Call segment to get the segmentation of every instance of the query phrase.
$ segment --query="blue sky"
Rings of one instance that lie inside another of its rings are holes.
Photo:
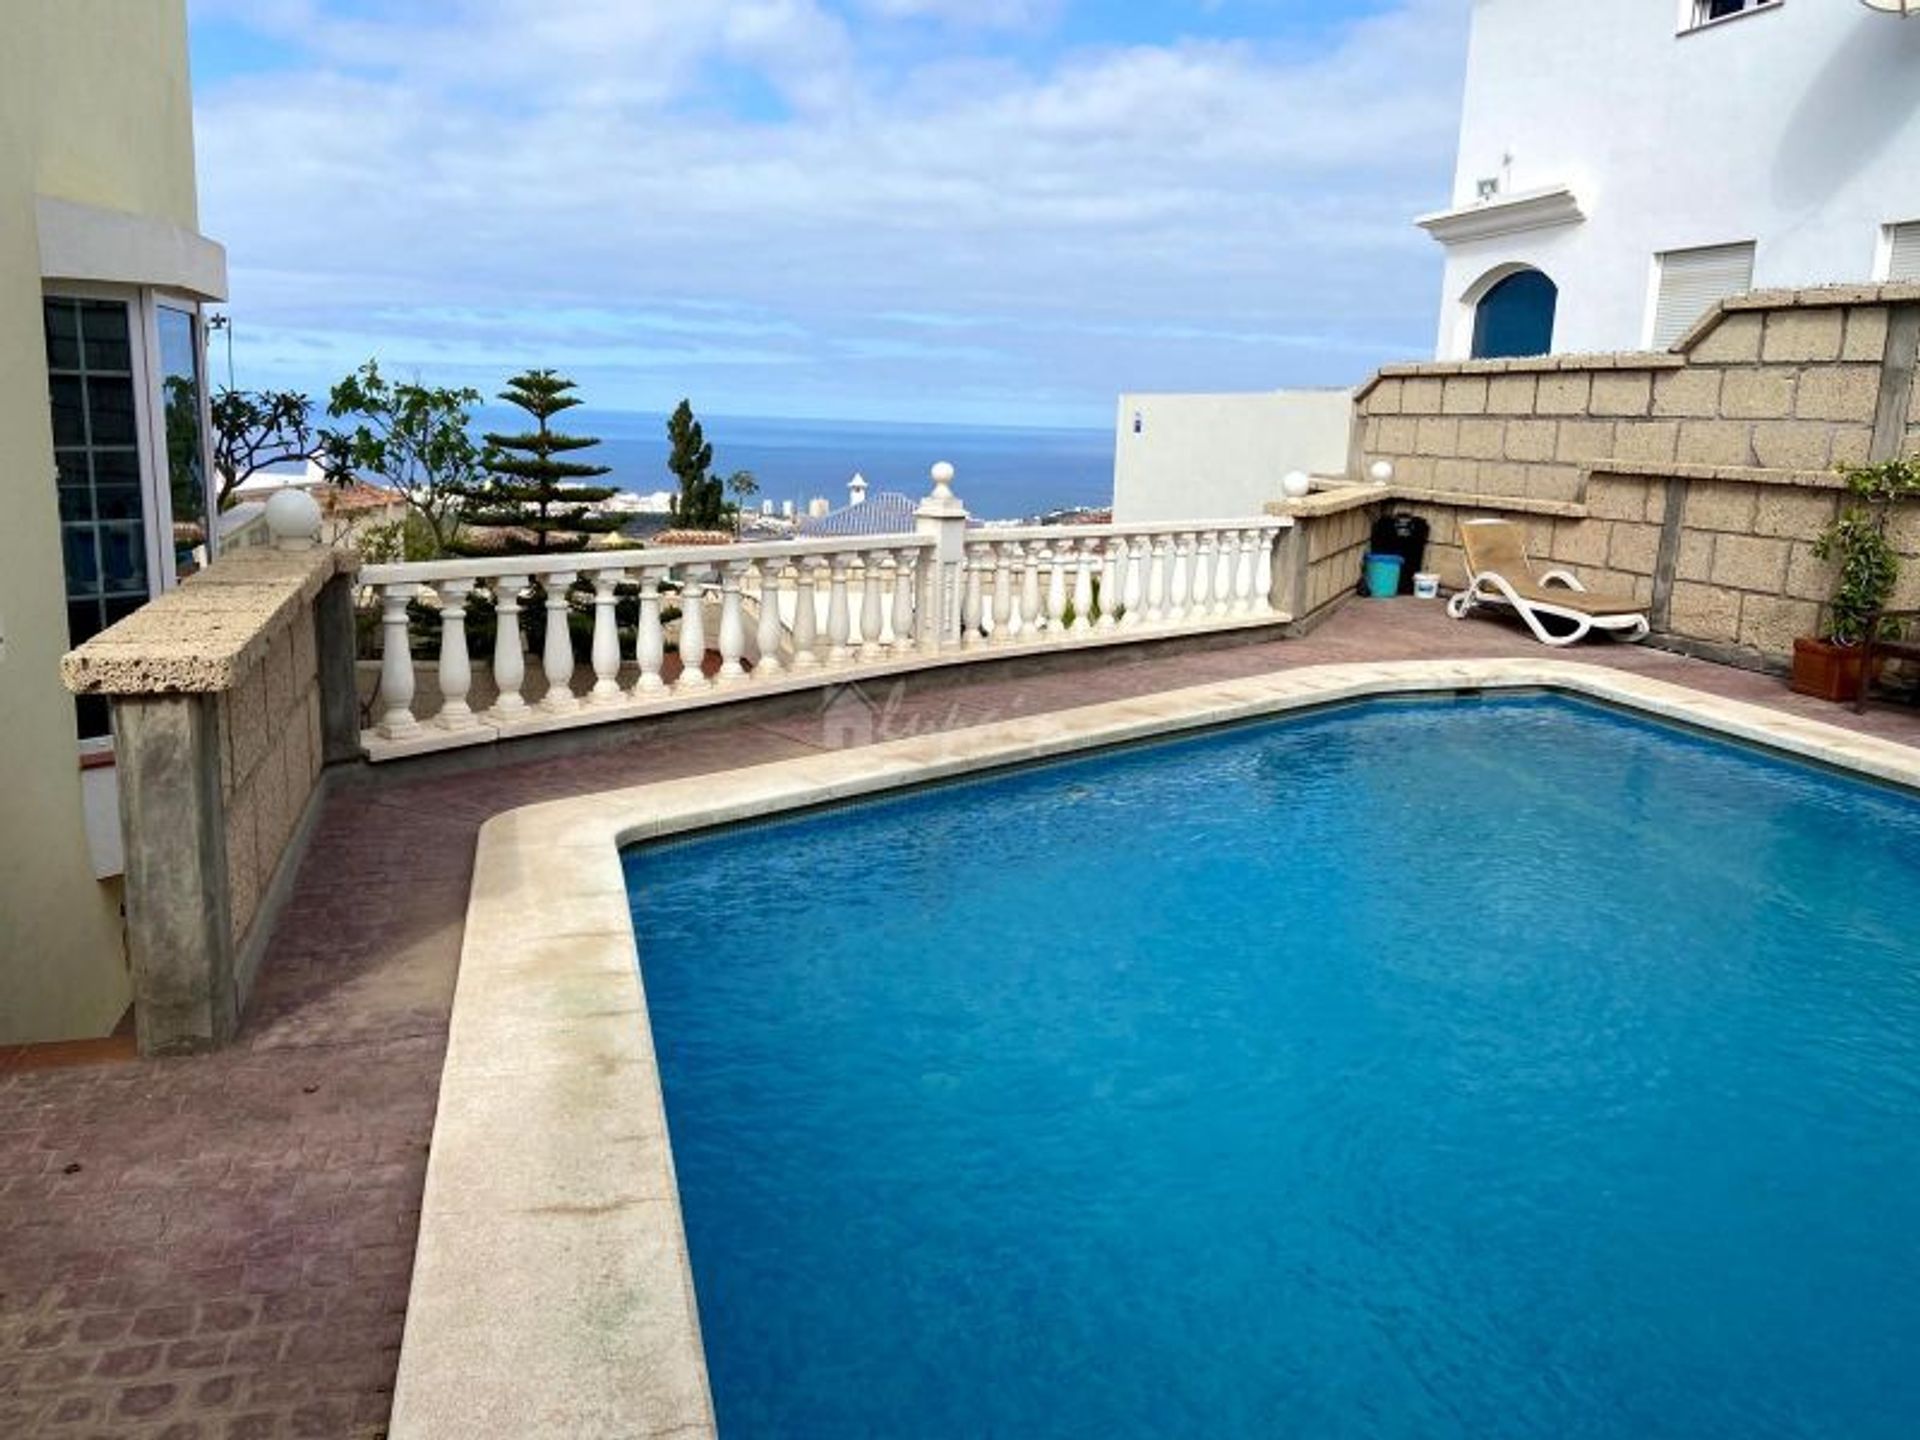
[[[1108,426],[1120,390],[1226,390],[1353,382],[1377,363],[1430,349],[1440,257],[1410,221],[1449,190],[1468,0],[1173,0],[1160,4],[1054,0],[190,0],[204,228],[229,246],[236,361],[242,386],[293,385],[314,392],[370,354],[395,371],[492,390],[517,367],[547,364],[576,376],[596,408],[661,411],[685,394],[704,412],[910,421]]]

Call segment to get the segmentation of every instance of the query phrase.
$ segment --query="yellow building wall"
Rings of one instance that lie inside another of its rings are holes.
[[[130,998],[116,884],[93,879],[83,822],[72,705],[58,678],[58,658],[67,648],[62,563],[41,316],[41,280],[34,207],[36,194],[154,217],[194,230],[197,222],[184,0],[7,0],[0,54],[0,1044],[106,1034],[125,1011]]]

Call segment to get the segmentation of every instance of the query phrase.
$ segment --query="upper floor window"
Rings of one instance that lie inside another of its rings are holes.
[[[1715,303],[1752,289],[1756,246],[1749,242],[1668,252],[1656,257],[1657,276],[1654,299],[1651,341],[1654,348],[1665,349],[1676,343]]]
[[[1920,221],[1885,226],[1881,279],[1891,282],[1920,282]]]
[[[1686,0],[1682,15],[1682,31],[1686,31],[1763,9],[1777,8],[1783,0]]]

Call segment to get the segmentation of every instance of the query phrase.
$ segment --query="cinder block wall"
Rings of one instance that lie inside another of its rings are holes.
[[[1396,466],[1394,488],[1354,510],[1369,524],[1387,503],[1425,516],[1434,530],[1429,565],[1450,585],[1464,581],[1456,524],[1463,515],[1499,514],[1526,521],[1535,557],[1576,567],[1592,587],[1632,593],[1650,607],[1657,632],[1735,663],[1777,667],[1789,661],[1793,636],[1813,630],[1834,574],[1812,555],[1811,540],[1836,512],[1842,488],[1833,468],[1920,451],[1920,285],[1891,285],[1745,294],[1715,308],[1670,352],[1388,366],[1359,391],[1356,406],[1356,449],[1363,465],[1385,458]],[[1920,606],[1920,506],[1894,517],[1894,541],[1907,560],[1896,602]],[[1358,569],[1330,537],[1321,547],[1344,572],[1310,582],[1311,610],[1351,588]],[[1335,518],[1323,513],[1302,520],[1317,527]]]

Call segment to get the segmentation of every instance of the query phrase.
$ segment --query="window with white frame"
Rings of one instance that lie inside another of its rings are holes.
[[[1890,282],[1920,282],[1920,220],[1886,226],[1884,232],[1883,259],[1881,278]]]
[[[1653,348],[1665,349],[1673,345],[1717,302],[1752,289],[1756,246],[1751,242],[1671,251],[1657,256],[1650,339]]]
[[[1762,10],[1778,8],[1783,0],[1683,0],[1682,21],[1681,28],[1683,32]]]
[[[43,315],[65,583],[68,642],[77,646],[207,562],[212,548],[203,353],[198,304],[154,291],[88,286],[44,296]],[[101,742],[109,735],[107,708],[101,697],[80,697],[77,703],[78,735],[84,745]]]

